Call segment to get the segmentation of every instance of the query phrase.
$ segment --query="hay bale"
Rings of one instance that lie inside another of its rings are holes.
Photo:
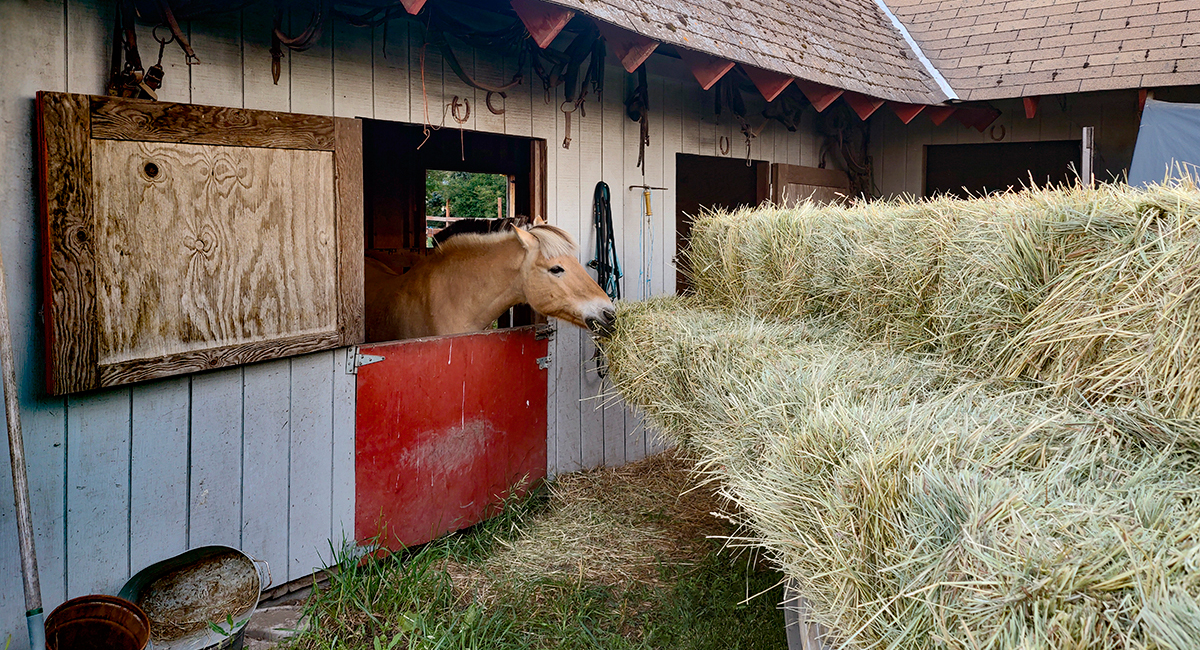
[[[1200,316],[1195,298],[1200,292],[1200,191],[1188,180],[1172,185],[1137,189],[1116,185],[1028,191],[968,200],[895,201],[821,207],[805,205],[793,210],[767,209],[703,215],[694,226],[689,262],[698,299],[705,305],[771,319],[832,319],[865,340],[880,341],[900,350],[936,351],[981,377],[1033,380],[1090,403],[1117,403],[1167,418],[1192,418],[1200,411],[1200,355],[1190,354],[1200,339]]]
[[[701,301],[672,299],[622,305],[613,337],[604,344],[613,383],[662,431],[697,454],[705,471],[741,509],[732,514],[746,527],[741,542],[763,546],[812,602],[814,620],[833,630],[840,648],[1194,648],[1200,621],[1200,459],[1178,422],[1120,411],[1079,411],[1044,390],[1017,389],[1001,381],[972,379],[940,354],[899,353],[878,342],[866,342],[824,320],[773,321],[712,310]]]

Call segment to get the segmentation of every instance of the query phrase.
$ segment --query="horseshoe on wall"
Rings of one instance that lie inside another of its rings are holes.
[[[493,94],[498,94],[502,99],[506,99],[507,97],[506,93],[502,91],[488,91],[485,98],[485,105],[490,112],[496,115],[502,115],[506,112],[506,108],[497,108],[492,105],[492,98]]]

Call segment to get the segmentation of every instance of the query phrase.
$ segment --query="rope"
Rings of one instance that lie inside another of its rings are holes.
[[[611,207],[611,198],[609,186],[601,180],[595,187],[593,203],[593,221],[596,237],[596,257],[588,266],[597,270],[597,282],[613,301],[620,299],[621,295],[619,280],[622,278],[616,246]]]

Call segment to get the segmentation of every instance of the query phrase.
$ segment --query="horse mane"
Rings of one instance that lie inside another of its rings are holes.
[[[528,217],[518,216],[514,218],[467,218],[452,222],[433,236],[434,245],[440,246],[447,240],[455,236],[465,234],[483,234],[510,230],[514,227],[526,226],[529,222]]]
[[[443,239],[437,247],[439,253],[468,246],[483,244],[499,238],[518,236],[514,230],[517,226],[509,222],[501,228],[493,229],[485,229],[486,225],[480,226],[472,225]],[[565,255],[576,255],[577,245],[569,233],[560,227],[548,224],[539,224],[528,227],[525,231],[538,240],[541,253],[546,259]],[[480,221],[496,222],[513,220],[481,219]],[[464,220],[455,223],[465,223],[471,220]]]

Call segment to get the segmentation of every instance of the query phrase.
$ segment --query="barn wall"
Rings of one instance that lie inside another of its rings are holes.
[[[919,115],[907,126],[890,111],[880,109],[871,119],[871,154],[873,158],[875,184],[882,196],[910,195],[923,196],[925,169],[924,149],[926,145],[957,144],[983,144],[995,142],[1024,142],[1081,139],[1081,127],[1094,126],[1096,143],[1095,174],[1098,181],[1124,177],[1132,158],[1138,123],[1137,90],[1043,97],[1034,118],[1026,119],[1022,99],[989,102],[1003,113],[996,122],[983,132],[964,126],[952,116],[940,126],[934,125],[925,115]]]
[[[43,595],[47,612],[70,596],[116,591],[133,570],[206,542],[231,544],[270,562],[277,582],[299,578],[328,559],[329,544],[352,534],[353,490],[354,377],[345,373],[345,349],[63,398],[46,396],[42,367],[43,344],[37,303],[40,288],[34,180],[34,93],[39,90],[101,94],[107,65],[112,3],[89,0],[0,0],[0,58],[6,65],[0,84],[0,241],[8,285]],[[417,122],[443,123],[443,108],[453,95],[469,99],[473,110],[464,128],[544,138],[548,141],[549,218],[580,240],[582,262],[595,255],[590,225],[592,193],[597,180],[610,184],[626,297],[637,299],[674,291],[674,192],[655,192],[652,219],[642,219],[641,194],[626,187],[644,182],[636,165],[638,125],[624,117],[625,72],[610,65],[602,107],[590,99],[586,117],[574,119],[571,149],[563,149],[564,125],[556,94],[547,104],[537,79],[510,92],[499,117],[482,108],[484,97],[453,76],[434,48],[422,52],[420,30],[394,20],[386,35],[335,21],[312,50],[286,54],[279,85],[271,83],[269,55],[271,8],[265,6],[184,25],[203,64],[187,68],[178,49],[168,46],[161,100]],[[592,342],[577,329],[562,323],[552,346],[548,444],[550,473],[625,464],[663,447],[594,371]],[[678,62],[655,55],[650,63],[651,139],[644,172],[646,184],[674,188],[676,152],[719,156],[719,136],[730,138],[729,156],[747,155],[738,127],[705,116],[711,101]],[[0,454],[0,647],[11,633],[14,648],[26,648],[21,580],[7,451]],[[809,116],[800,130],[791,134],[772,121],[755,140],[749,154],[756,159],[815,166],[818,154]],[[516,61],[468,51],[460,59],[481,81],[499,83],[511,78]],[[143,58],[157,55],[149,29],[140,29]]]

